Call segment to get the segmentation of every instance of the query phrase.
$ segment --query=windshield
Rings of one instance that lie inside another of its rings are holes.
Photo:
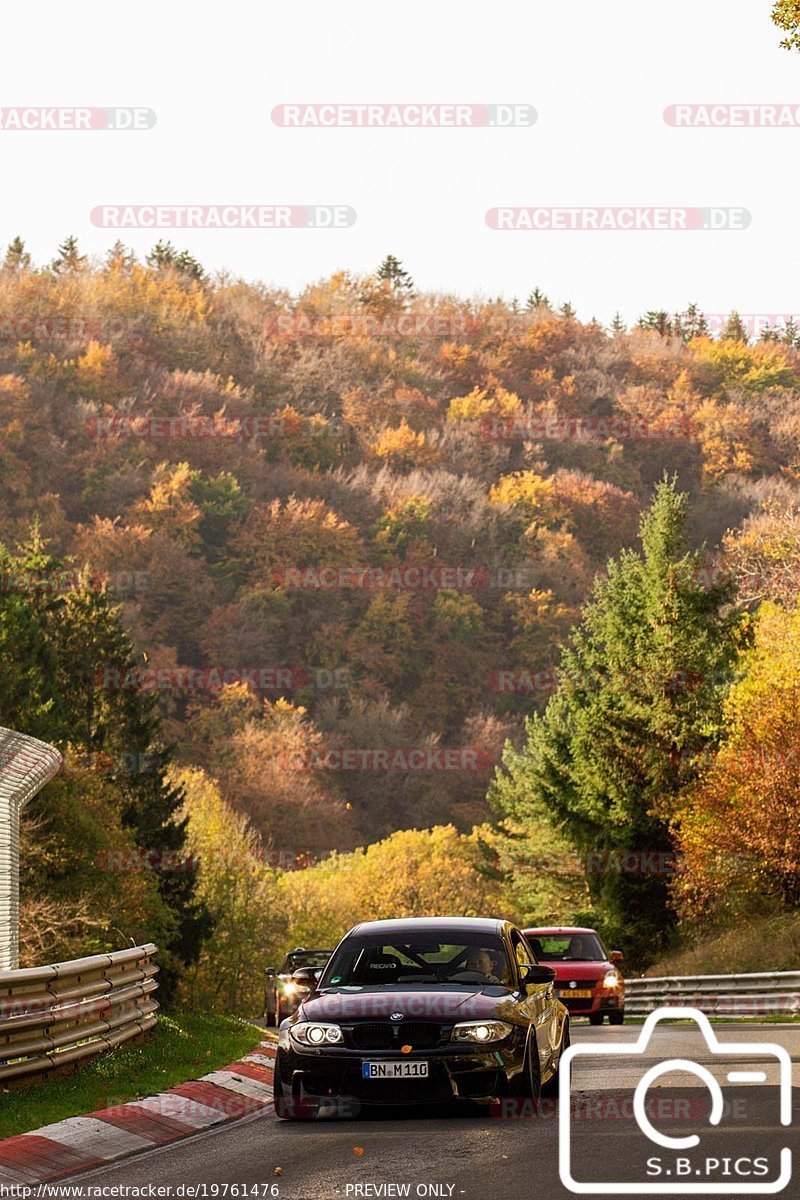
[[[511,987],[514,976],[502,938],[481,933],[473,934],[460,934],[441,940],[421,936],[405,937],[399,934],[394,940],[378,937],[354,937],[346,939],[335,954],[320,981],[320,987],[392,987],[421,985],[496,986]]]
[[[537,953],[539,960],[547,962],[569,962],[583,961],[596,962],[606,960],[607,956],[596,934],[590,933],[549,935],[545,934],[529,935],[527,939]]]
[[[321,951],[306,951],[290,953],[287,957],[284,966],[284,972],[291,972],[302,967],[323,968],[330,957],[331,951],[327,950]]]

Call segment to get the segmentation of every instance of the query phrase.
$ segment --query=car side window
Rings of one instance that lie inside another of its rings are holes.
[[[514,931],[511,935],[512,948],[517,966],[519,975],[522,967],[526,966],[535,961],[531,951],[520,934]]]

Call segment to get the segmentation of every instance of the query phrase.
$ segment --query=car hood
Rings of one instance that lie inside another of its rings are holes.
[[[333,989],[315,993],[304,999],[297,1013],[297,1019],[339,1022],[389,1020],[393,1014],[402,1013],[405,1020],[442,1021],[484,1020],[509,1014],[515,1005],[515,997],[507,989],[497,986],[490,986],[482,989],[430,988],[399,989],[381,988]]]
[[[543,961],[543,965],[551,966],[556,972],[556,982],[567,980],[585,981],[598,979],[613,968],[611,963],[606,961],[588,962],[547,962]]]

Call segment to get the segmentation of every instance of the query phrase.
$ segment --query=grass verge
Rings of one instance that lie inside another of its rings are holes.
[[[740,921],[734,928],[714,933],[679,951],[667,956],[646,971],[646,976],[750,973],[764,971],[784,971],[800,969],[800,913],[790,912]]]
[[[62,1077],[52,1077],[42,1082],[0,1094],[0,1138],[23,1133],[68,1117],[80,1115],[154,1094],[224,1066],[252,1051],[263,1036],[263,1031],[245,1021],[219,1015],[182,1012],[160,1015],[156,1029],[141,1041],[122,1046]]]

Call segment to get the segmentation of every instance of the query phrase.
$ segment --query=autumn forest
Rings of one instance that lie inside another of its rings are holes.
[[[164,947],[167,983],[177,995],[234,1012],[256,1011],[260,968],[289,944],[330,944],[359,917],[443,912],[504,914],[526,922],[583,918],[616,940],[641,968],[738,926],[789,928],[800,905],[800,705],[800,335],[791,323],[754,334],[735,312],[716,330],[696,305],[605,328],[537,289],[515,300],[423,294],[391,254],[366,278],[341,272],[299,293],[207,272],[193,256],[161,241],[142,262],[118,242],[102,262],[89,261],[69,237],[49,264],[34,265],[18,237],[5,250],[0,289],[0,722],[58,744],[66,767],[30,807],[23,833],[23,961],[50,962],[146,936]]]

